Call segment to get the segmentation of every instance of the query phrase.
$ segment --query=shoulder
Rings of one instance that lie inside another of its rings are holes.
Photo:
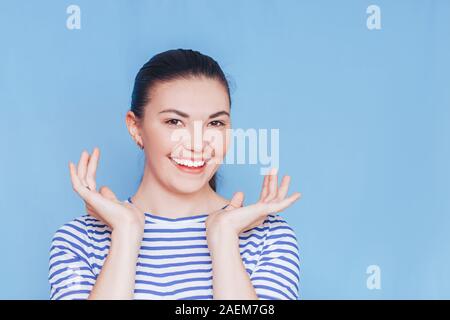
[[[298,247],[298,239],[296,233],[294,229],[288,221],[280,214],[276,213],[267,216],[266,220],[264,221],[263,226],[266,228],[264,245],[263,250],[267,251],[274,248],[279,249],[287,253],[289,250],[290,252],[297,255],[299,250]]]
[[[52,249],[56,246],[63,247],[69,247],[81,250],[83,248],[91,246],[92,240],[94,240],[98,237],[108,237],[111,232],[110,228],[102,222],[89,215],[84,215],[77,217],[59,227],[55,232],[52,238]]]
[[[276,214],[272,214],[268,215],[266,219],[263,224],[263,225],[267,227],[267,231],[269,235],[278,234],[283,234],[291,236],[295,238],[297,237],[293,228],[283,216],[277,213]]]
[[[281,238],[285,239],[289,238],[297,242],[296,234],[293,228],[283,216],[277,213],[274,214],[271,214],[266,217],[263,223],[258,226],[244,232],[246,234],[252,234],[256,233],[263,237],[266,241],[272,239]]]
[[[55,232],[54,237],[64,237],[64,235],[71,235],[83,237],[87,236],[91,233],[96,233],[100,231],[106,231],[104,232],[110,231],[109,227],[99,220],[89,215],[84,215],[77,217],[66,223],[60,226]]]

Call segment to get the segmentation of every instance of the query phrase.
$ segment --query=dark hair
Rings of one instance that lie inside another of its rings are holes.
[[[212,58],[197,51],[189,49],[174,49],[157,54],[144,64],[136,76],[132,95],[131,108],[130,110],[135,114],[138,119],[143,119],[144,115],[145,107],[150,100],[150,94],[151,90],[157,83],[166,82],[182,78],[187,79],[198,77],[204,77],[217,80],[222,83],[227,92],[231,109],[231,98],[228,80],[217,62]],[[209,184],[214,191],[216,191],[216,173],[210,180]]]

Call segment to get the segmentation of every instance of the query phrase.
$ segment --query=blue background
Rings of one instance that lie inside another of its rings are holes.
[[[48,253],[51,236],[60,225],[84,213],[83,203],[71,188],[67,161],[77,161],[82,150],[100,146],[102,154],[98,175],[98,185],[107,185],[123,199],[135,192],[143,169],[144,157],[129,137],[124,120],[129,104],[134,77],[141,66],[156,53],[174,48],[192,48],[215,58],[232,80],[232,115],[234,128],[280,128],[281,153],[280,174],[292,175],[291,191],[303,192],[303,198],[283,213],[298,235],[302,262],[300,294],[303,299],[349,299],[450,298],[450,38],[449,1],[207,1],[56,1],[1,1],[0,6],[0,106],[2,123],[0,127],[0,251],[0,298],[48,299]],[[248,205],[257,200],[261,186],[260,165],[225,165],[220,169],[219,192],[227,197],[240,190],[245,192]],[[381,30],[368,30],[366,9],[371,3],[381,7]],[[68,30],[66,9],[72,3],[81,7],[81,30]],[[381,267],[381,290],[368,290],[366,268],[373,264]]]

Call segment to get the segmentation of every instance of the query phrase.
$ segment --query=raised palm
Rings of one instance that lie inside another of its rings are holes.
[[[260,199],[254,204],[243,206],[244,194],[241,192],[236,192],[233,197],[229,206],[222,210],[209,215],[206,224],[208,233],[215,232],[210,230],[218,227],[218,229],[227,228],[237,235],[262,224],[269,214],[279,212],[290,206],[301,197],[301,193],[295,192],[290,196],[286,198],[290,181],[290,176],[284,176],[278,189],[278,178],[276,169],[272,169],[270,173],[264,177],[262,189],[260,195]]]
[[[145,219],[144,213],[138,209],[135,205],[125,202],[119,201],[113,192],[106,186],[101,187],[98,192],[96,188],[96,174],[100,153],[99,148],[95,148],[90,156],[87,151],[83,151],[77,167],[71,162],[69,162],[69,168],[73,190],[84,200],[87,212],[92,216],[108,225],[112,229],[125,224],[131,224],[139,227],[143,226]]]

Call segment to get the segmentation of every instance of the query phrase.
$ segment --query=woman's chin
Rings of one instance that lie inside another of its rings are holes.
[[[186,194],[198,192],[205,187],[205,185],[209,183],[209,179],[206,178],[212,176],[212,171],[214,171],[215,167],[208,163],[202,168],[187,168],[178,164],[171,160],[170,159],[171,165],[164,170],[168,175],[169,180],[169,184],[173,188],[175,192]]]

